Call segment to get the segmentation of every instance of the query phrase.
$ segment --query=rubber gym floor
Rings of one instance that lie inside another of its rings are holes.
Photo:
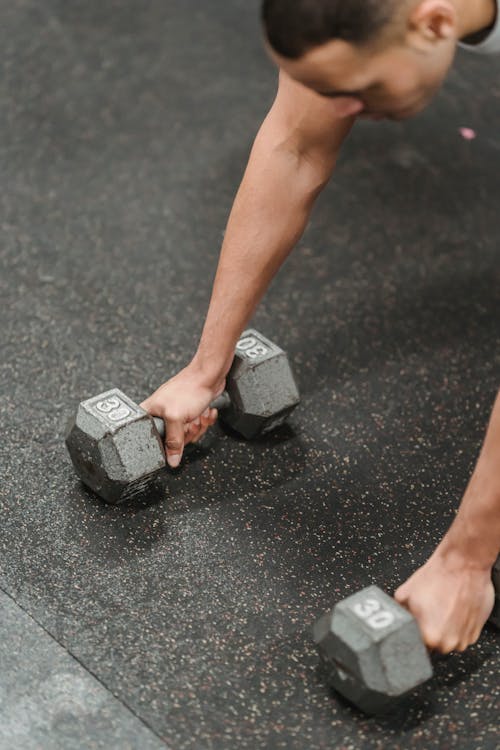
[[[236,439],[217,425],[206,447],[194,453],[175,474],[165,472],[154,496],[123,507],[109,507],[83,488],[72,471],[63,442],[66,421],[80,400],[117,385],[139,401],[189,361],[201,329],[227,216],[256,132],[275,94],[276,72],[261,47],[257,0],[150,1],[114,0],[0,0],[1,324],[0,747],[4,750],[80,749],[391,748],[497,748],[498,742],[500,635],[487,625],[479,642],[466,652],[437,660],[435,678],[394,714],[382,719],[366,718],[329,691],[319,678],[310,625],[334,602],[373,582],[390,592],[428,558],[452,520],[473,467],[499,383],[500,348],[498,216],[500,91],[497,60],[461,53],[445,86],[427,112],[404,124],[359,123],[344,148],[335,177],[319,199],[308,230],[274,282],[252,323],[288,351],[303,400],[286,427],[253,444]],[[462,127],[473,130],[476,138],[463,137]]]

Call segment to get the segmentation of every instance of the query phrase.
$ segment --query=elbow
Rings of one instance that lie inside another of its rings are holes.
[[[335,165],[337,160],[337,156],[327,155],[320,156],[309,153],[303,153],[298,158],[298,165],[297,170],[299,183],[308,197],[313,201],[317,198],[329,182],[334,171]]]
[[[284,142],[276,147],[292,165],[294,177],[294,183],[303,195],[313,200],[321,193],[331,179],[337,159],[338,154],[327,153],[306,149],[301,149],[289,142]]]
[[[303,146],[300,141],[293,133],[283,137],[273,137],[264,129],[258,133],[253,146],[254,155],[266,171],[271,170],[274,176],[279,173],[289,189],[307,202],[312,201],[320,194],[331,178],[337,159],[338,151],[327,151]]]

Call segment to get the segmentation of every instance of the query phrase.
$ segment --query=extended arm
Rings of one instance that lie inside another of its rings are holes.
[[[225,377],[230,367],[237,341],[272,279],[304,231],[315,199],[331,177],[341,144],[352,126],[353,118],[340,119],[338,114],[340,103],[320,97],[281,73],[276,99],[255,140],[247,167],[230,215],[218,266],[207,316],[197,351],[191,363],[177,375],[159,388],[143,405],[151,414],[165,419],[167,456],[171,467],[179,464],[185,442],[198,438],[215,419],[216,411],[203,412],[223,388]]]
[[[352,125],[352,118],[337,120],[334,103],[325,100],[281,73],[277,97],[255,140],[249,162],[231,212],[220,257],[208,313],[194,363],[214,381],[225,376],[231,363],[236,342],[276,273],[303,233],[316,197],[331,177],[341,144]]]

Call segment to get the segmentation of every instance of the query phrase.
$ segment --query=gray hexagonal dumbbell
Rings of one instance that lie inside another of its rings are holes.
[[[376,586],[370,586],[341,601],[315,624],[313,635],[329,684],[355,705],[368,713],[384,712],[394,704],[395,699],[400,698],[432,676],[432,668],[427,651],[422,641],[417,622],[409,612]]]
[[[66,436],[66,445],[77,474],[87,486],[108,502],[120,503],[144,492],[166,464],[163,443],[164,423],[161,419],[153,418],[124,393],[115,388],[80,403],[76,415],[69,424]],[[227,378],[227,390],[211,405],[223,411],[220,418],[246,438],[253,438],[268,432],[283,423],[299,402],[299,395],[285,352],[255,330],[251,329],[243,334],[238,342],[233,363]]]
[[[249,329],[242,334],[236,346],[235,355],[227,380],[226,388],[229,398],[228,406],[222,416],[223,421],[245,438],[250,439],[269,432],[285,422],[287,418],[299,402],[299,393],[285,352],[272,342],[254,329]]]
[[[411,614],[377,586],[370,586],[341,601],[314,624],[313,635],[328,683],[348,700],[366,713],[372,714],[383,713],[393,708],[398,701],[432,676],[433,672],[429,654],[423,642],[417,622]],[[497,598],[490,619],[493,624],[500,627],[500,556],[491,570]]]

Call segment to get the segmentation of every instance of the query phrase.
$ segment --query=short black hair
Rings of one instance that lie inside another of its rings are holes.
[[[263,0],[261,16],[268,42],[279,55],[292,59],[297,59],[311,49],[334,39],[339,39],[360,45],[372,41],[378,35],[382,28],[392,20],[397,6],[401,4],[401,0]]]

